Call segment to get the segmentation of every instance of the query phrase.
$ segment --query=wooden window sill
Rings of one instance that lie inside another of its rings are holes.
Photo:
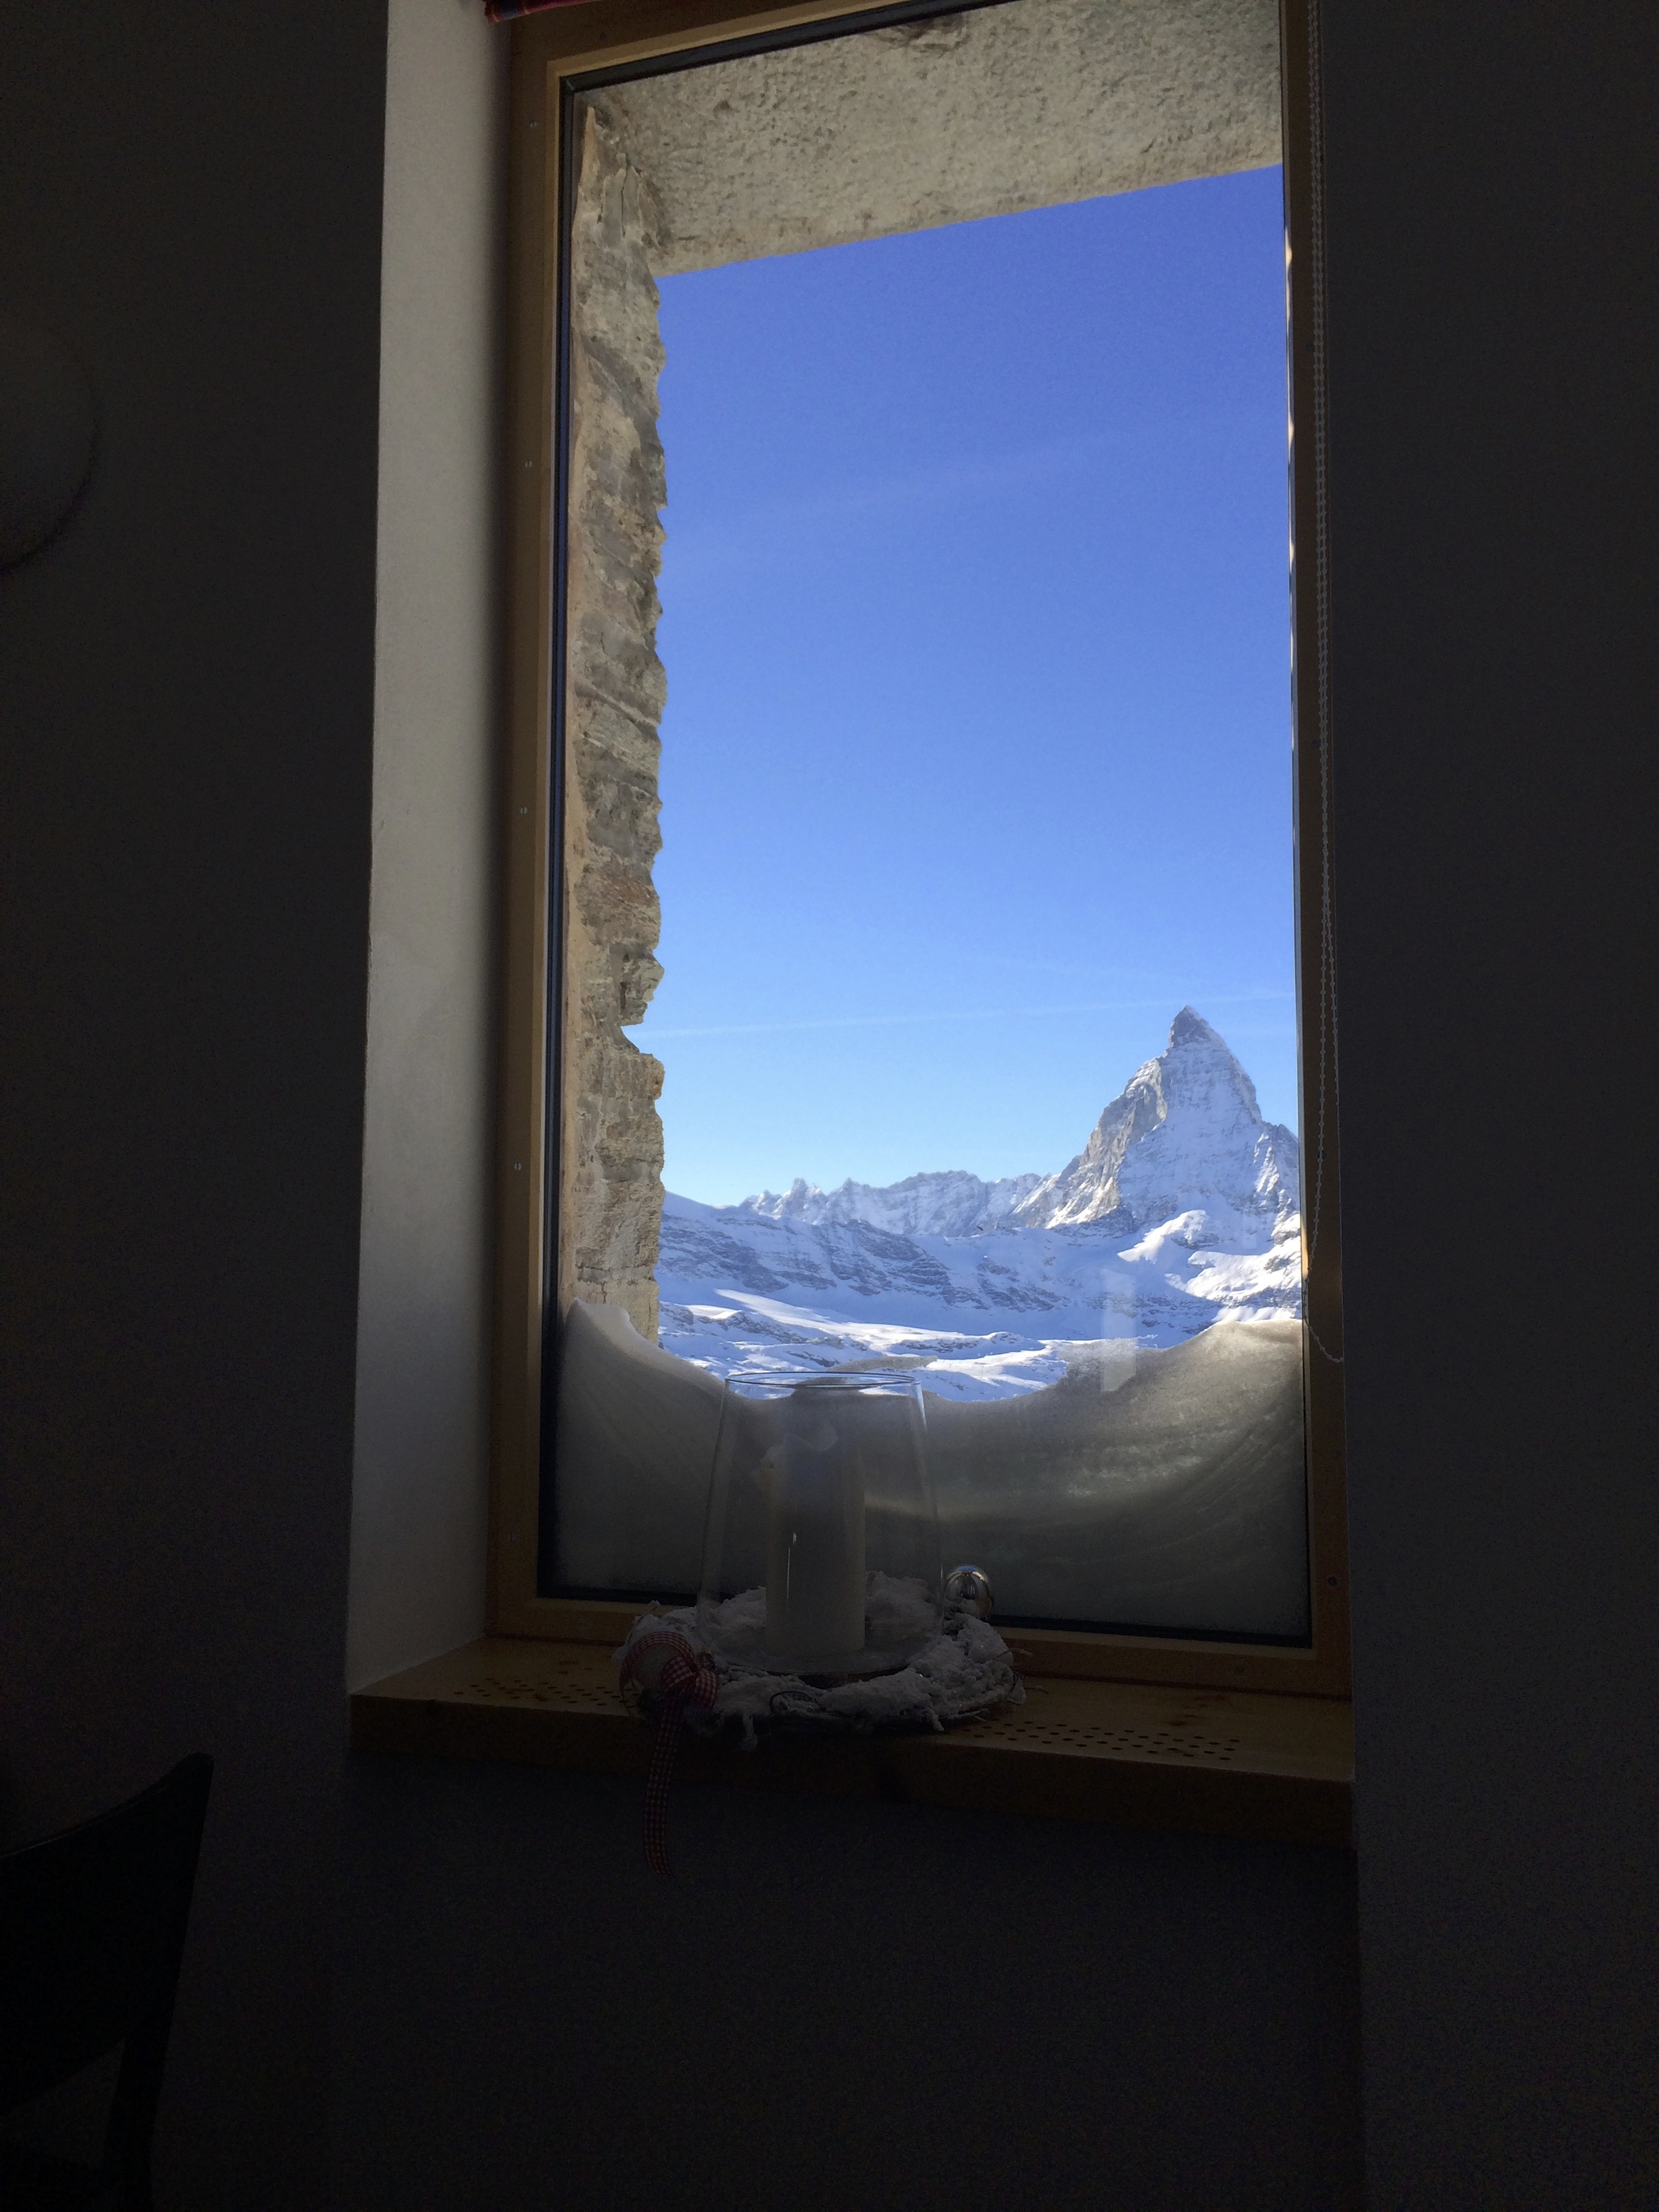
[[[732,1738],[708,1742],[688,1734],[680,1749],[676,1780],[783,1788],[1169,1829],[1340,1845],[1351,1841],[1352,1708],[1340,1699],[1026,1675],[1027,1702],[944,1733],[848,1736],[774,1735],[747,1753]],[[492,1637],[360,1690],[350,1699],[352,1748],[361,1753],[499,1760],[605,1772],[644,1773],[651,1733],[620,1696],[610,1654],[592,1644]]]

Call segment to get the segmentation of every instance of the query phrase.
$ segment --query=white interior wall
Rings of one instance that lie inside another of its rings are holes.
[[[493,778],[500,658],[496,480],[507,38],[474,0],[390,0],[384,199],[370,962],[348,1671],[356,1686],[482,1633],[487,1505],[494,885]]]

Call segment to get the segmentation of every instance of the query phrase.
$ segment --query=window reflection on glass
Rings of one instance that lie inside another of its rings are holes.
[[[1045,21],[1086,41],[1111,12],[1024,0],[1011,7],[604,88],[577,101],[572,248],[565,1200],[571,1277],[547,1585],[678,1593],[692,1588],[721,1378],[736,1368],[893,1364],[920,1379],[946,1551],[988,1569],[1005,1617],[1295,1641],[1308,1631],[1285,537],[1284,261],[1274,114],[1229,138],[1195,101],[1188,143],[1162,154],[1032,152],[986,89]],[[882,165],[898,116],[915,142]]]

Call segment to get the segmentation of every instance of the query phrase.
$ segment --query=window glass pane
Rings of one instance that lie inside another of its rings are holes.
[[[719,1379],[736,1367],[892,1362],[918,1371],[948,1548],[989,1571],[1007,1617],[1297,1640],[1308,1620],[1286,566],[1283,234],[1278,169],[1196,123],[1172,179],[1032,180],[1016,100],[981,117],[1011,139],[925,195],[907,174],[851,193],[832,148],[815,198],[739,205],[741,131],[798,128],[806,171],[835,69],[861,70],[926,133],[957,131],[992,51],[1063,10],[1020,0],[899,40],[890,33],[722,64],[584,97],[573,257],[570,1067],[579,1314],[568,1334],[549,1586],[688,1590]],[[659,1063],[663,1183],[650,1175]],[[661,615],[650,650],[659,505]]]

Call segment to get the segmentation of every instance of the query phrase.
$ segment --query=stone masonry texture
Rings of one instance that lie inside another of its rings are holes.
[[[572,243],[571,356],[572,440],[568,546],[565,809],[566,872],[564,1277],[577,1298],[621,1305],[651,1341],[657,1330],[656,1258],[662,1194],[661,1064],[623,1037],[622,1027],[642,1018],[662,971],[654,956],[660,914],[651,869],[659,848],[658,726],[666,691],[655,644],[665,463],[657,429],[657,380],[664,360],[649,255],[659,222],[653,191],[627,155],[603,106],[590,100],[580,117],[580,188]]]

